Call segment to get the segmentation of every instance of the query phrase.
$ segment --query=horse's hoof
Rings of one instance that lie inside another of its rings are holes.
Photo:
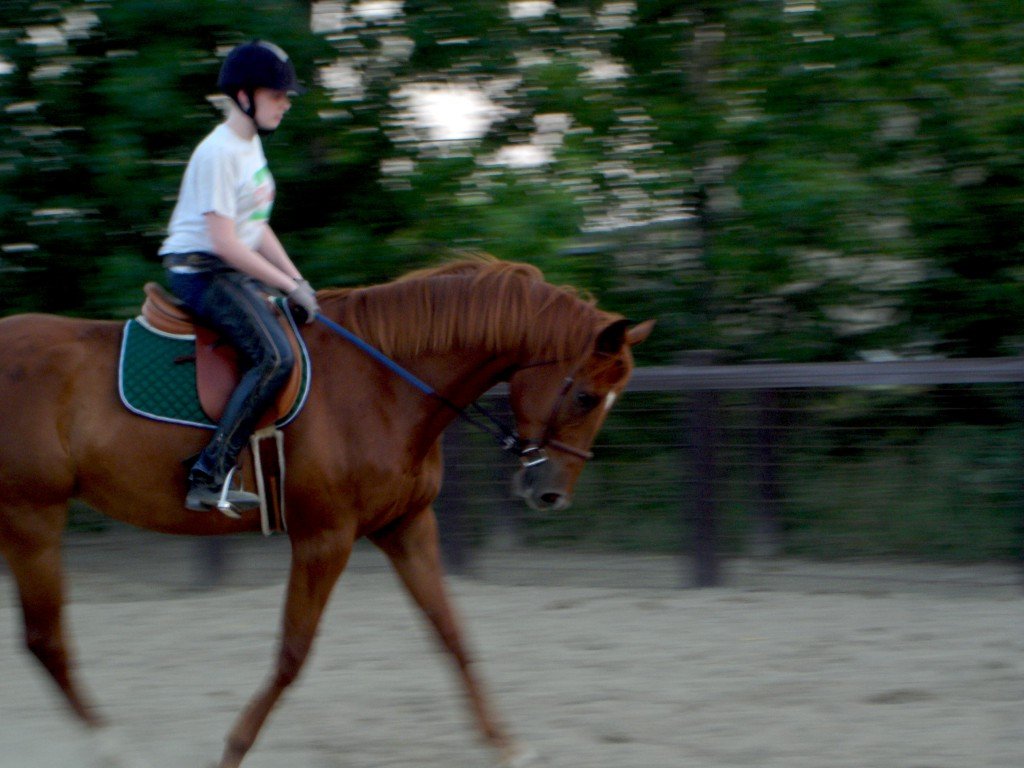
[[[520,748],[507,751],[501,758],[497,768],[528,768],[541,765],[541,761],[539,753],[530,748]]]
[[[108,726],[95,730],[93,738],[95,757],[95,765],[99,768],[150,768],[149,763],[129,748],[120,735]]]

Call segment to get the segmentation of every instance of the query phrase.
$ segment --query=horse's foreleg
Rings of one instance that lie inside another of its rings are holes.
[[[66,640],[62,616],[64,596],[60,541],[60,533],[65,517],[62,508],[51,510],[33,509],[22,518],[32,520],[31,525],[16,526],[0,512],[0,540],[18,589],[23,615],[26,646],[48,672],[65,697],[73,712],[88,726],[97,727],[104,724],[76,681],[73,670],[74,665]]]
[[[487,742],[497,750],[506,764],[513,764],[521,753],[494,714],[483,686],[473,668],[473,662],[466,645],[461,627],[444,585],[443,572],[438,541],[436,520],[432,509],[428,508],[373,538],[374,542],[385,552],[411,596],[430,622],[443,646],[453,658],[471,710],[481,733]]]
[[[293,539],[292,563],[284,612],[281,642],[275,669],[264,688],[255,695],[229,734],[220,768],[237,768],[254,743],[261,728],[285,689],[295,681],[308,655],[325,606],[332,590],[348,560],[353,542],[353,536],[339,531],[327,531],[309,538]]]

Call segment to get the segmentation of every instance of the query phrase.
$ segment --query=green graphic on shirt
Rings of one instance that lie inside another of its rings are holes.
[[[255,190],[254,194],[255,208],[249,217],[248,221],[264,221],[269,220],[274,200],[275,189],[272,176],[267,165],[254,174],[252,179]]]

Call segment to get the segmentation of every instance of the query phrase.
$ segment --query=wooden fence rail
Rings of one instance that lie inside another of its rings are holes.
[[[750,550],[754,555],[769,556],[781,550],[781,538],[778,436],[779,397],[784,390],[832,389],[956,385],[1011,385],[1024,419],[1024,358],[902,360],[879,362],[717,364],[718,356],[712,352],[687,353],[684,364],[636,369],[629,390],[635,393],[681,394],[679,427],[688,433],[679,476],[691,478],[679,501],[682,528],[690,533],[684,545],[687,572],[681,582],[686,586],[712,587],[721,583],[720,521],[717,482],[722,441],[721,393],[749,392],[757,414],[752,447],[757,502],[753,514],[753,532]],[[456,425],[445,438],[447,455],[445,487],[437,506],[442,525],[442,545],[450,568],[457,572],[469,570],[473,557],[463,525],[475,512],[467,508],[463,468],[466,436],[461,425]],[[512,504],[500,504],[492,514],[502,517],[505,526],[519,514]],[[501,386],[487,395],[499,404],[508,389]],[[1018,513],[1024,527],[1024,500]]]
[[[682,586],[714,586],[721,582],[721,540],[718,478],[723,441],[722,397],[731,392],[747,392],[756,414],[751,448],[756,504],[752,512],[753,532],[749,547],[753,555],[769,556],[779,551],[781,538],[779,462],[779,399],[786,390],[799,390],[956,385],[1009,385],[1018,405],[1018,420],[1024,421],[1024,358],[1007,358],[787,364],[783,363],[721,364],[715,352],[688,352],[680,365],[637,368],[630,385],[630,393],[679,394],[678,428],[686,433],[678,476],[688,478],[678,499],[679,517],[690,540],[680,543],[684,564]],[[465,467],[474,462],[494,465],[487,480],[497,487],[506,482],[511,463],[501,460],[499,452],[472,455],[466,426],[457,422],[445,434],[446,478],[436,508],[441,525],[442,547],[449,569],[459,574],[472,571],[474,537],[469,530],[482,511],[473,507]],[[514,542],[520,535],[521,503],[503,498],[486,509],[491,534]],[[229,565],[230,552],[224,540],[206,540],[198,546],[199,569],[208,584],[217,583]],[[502,385],[485,396],[499,412],[506,409],[507,387]],[[1024,494],[1018,494],[1018,513],[1024,531]]]

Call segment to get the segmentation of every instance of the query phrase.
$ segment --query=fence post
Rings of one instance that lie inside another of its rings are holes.
[[[779,506],[782,496],[778,474],[778,443],[780,431],[780,393],[776,390],[757,390],[754,394],[756,410],[756,421],[753,463],[756,476],[757,498],[754,513],[754,526],[750,544],[751,551],[754,556],[764,558],[777,556],[782,548]]]
[[[716,490],[717,477],[716,437],[719,414],[719,395],[714,390],[698,390],[693,392],[691,399],[692,407],[690,416],[692,489],[689,509],[683,509],[684,527],[690,528],[692,547],[692,575],[687,585],[700,588],[717,586],[720,582],[720,568],[718,550],[718,530]],[[684,354],[684,363],[695,366],[714,364],[720,357],[715,351],[700,351]]]
[[[526,537],[524,515],[524,501],[514,497],[511,491],[511,476],[519,467],[518,460],[511,459],[509,454],[500,452],[489,445],[489,478],[500,498],[491,506],[487,534],[487,548],[504,552],[525,547]],[[487,400],[493,414],[501,423],[513,424],[513,417],[507,394],[502,394]]]
[[[222,536],[212,536],[198,540],[195,546],[195,561],[196,571],[193,583],[197,589],[210,589],[222,585],[228,576],[230,555],[228,539]]]
[[[465,575],[471,568],[471,558],[467,520],[467,485],[464,464],[467,453],[465,431],[461,422],[456,420],[443,432],[442,443],[444,458],[444,471],[441,488],[433,506],[437,517],[441,552],[447,571],[459,575]]]
[[[1017,549],[1016,556],[1020,570],[1021,586],[1024,586],[1024,481],[1018,480],[1016,487],[1016,514],[1018,518],[1018,540],[1014,543]],[[1017,422],[1018,427],[1024,429],[1024,383],[1015,384],[1014,394]],[[1019,470],[1024,469],[1024,445],[1019,444],[1021,449],[1018,455],[1017,466]],[[1018,477],[1024,476],[1024,473],[1019,472]]]

